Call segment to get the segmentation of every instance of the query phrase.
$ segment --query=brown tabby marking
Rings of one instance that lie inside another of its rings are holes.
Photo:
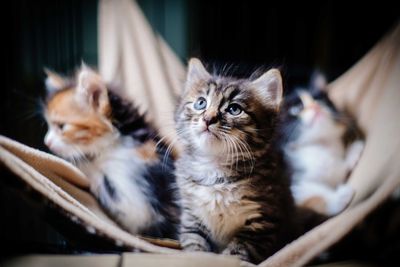
[[[185,89],[175,115],[175,119],[178,138],[182,145],[183,151],[176,163],[177,182],[180,189],[182,210],[180,234],[181,247],[187,251],[209,251],[238,256],[242,260],[258,263],[267,258],[288,242],[292,234],[293,200],[290,193],[288,177],[283,173],[273,139],[278,111],[282,96],[282,82],[280,72],[275,69],[269,70],[256,79],[240,79],[210,75],[198,59],[192,59],[189,64]]]

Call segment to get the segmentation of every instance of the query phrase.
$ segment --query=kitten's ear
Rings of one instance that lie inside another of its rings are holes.
[[[109,110],[109,102],[106,84],[105,84],[100,75],[85,65],[82,66],[78,74],[78,84],[76,90],[76,96],[78,101],[84,105],[90,107],[104,115],[107,115]]]
[[[206,81],[210,79],[212,77],[211,76],[207,71],[204,66],[199,59],[195,58],[191,58],[189,62],[188,67],[186,82],[186,88],[190,88],[195,84],[202,81]]]
[[[282,78],[279,69],[271,69],[255,80],[251,82],[252,87],[256,90],[257,94],[262,100],[262,102],[270,107],[272,106],[274,109],[278,110],[282,99],[283,91]]]
[[[44,68],[44,72],[45,72],[47,76],[45,80],[45,84],[47,92],[50,94],[54,93],[64,88],[69,84],[67,79],[64,78],[58,74],[46,68]]]
[[[318,71],[314,71],[311,77],[310,82],[310,87],[312,91],[322,91],[326,92],[327,90],[327,79],[326,77],[321,71],[317,70]]]

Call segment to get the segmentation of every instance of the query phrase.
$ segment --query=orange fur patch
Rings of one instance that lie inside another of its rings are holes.
[[[158,155],[156,149],[156,143],[153,141],[147,141],[142,145],[136,149],[136,150],[138,154],[143,160],[148,161],[154,161],[158,160]]]
[[[300,206],[302,207],[311,209],[319,213],[324,214],[326,213],[327,208],[327,204],[325,200],[322,197],[318,196],[314,196],[304,201]]]
[[[91,142],[92,140],[105,134],[112,130],[109,123],[106,122],[107,118],[91,109],[80,104],[75,98],[75,91],[73,87],[62,91],[53,96],[48,103],[46,114],[50,123],[61,124],[67,125],[62,132],[62,136],[69,141],[87,144]]]

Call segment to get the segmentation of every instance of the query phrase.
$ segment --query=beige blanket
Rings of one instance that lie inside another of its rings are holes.
[[[366,134],[366,147],[360,160],[349,181],[356,191],[356,196],[351,205],[346,211],[322,224],[288,245],[259,266],[302,266],[344,236],[400,186],[400,87],[400,25],[398,25],[363,58],[353,67],[330,85],[330,93],[335,103],[341,108],[345,108],[353,114]],[[117,78],[126,86],[128,95],[143,105],[143,109],[150,109],[150,114],[164,134],[173,138],[172,123],[172,112],[184,73],[184,67],[163,41],[153,32],[135,3],[128,0],[109,1],[101,0],[99,6],[100,17],[99,21],[100,71],[109,81]],[[80,171],[70,164],[56,157],[0,136],[0,162],[27,185],[64,211],[67,219],[84,227],[88,232],[104,237],[129,250],[133,250],[164,254],[180,253],[174,241],[145,239],[134,236],[121,229],[106,216],[96,201],[87,191],[88,181]],[[223,257],[209,254],[207,259],[215,258],[216,266],[239,266],[239,261],[227,256]],[[195,262],[196,257],[191,257],[191,263]],[[182,257],[183,261],[188,258]]]

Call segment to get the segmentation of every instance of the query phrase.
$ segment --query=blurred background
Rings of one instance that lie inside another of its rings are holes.
[[[184,64],[192,56],[199,57],[212,65],[217,66],[228,63],[241,64],[234,71],[237,76],[246,75],[255,68],[262,66],[279,66],[282,70],[287,88],[306,83],[313,68],[319,68],[326,73],[330,82],[348,69],[358,60],[399,21],[400,13],[391,0],[351,5],[346,1],[321,1],[317,4],[306,6],[303,1],[292,4],[286,1],[213,1],[191,0],[138,0],[139,4],[154,30],[161,34]],[[40,101],[45,95],[43,67],[48,67],[62,73],[71,74],[83,60],[90,65],[96,66],[98,62],[97,31],[98,2],[94,0],[63,0],[45,1],[13,0],[8,9],[6,23],[7,33],[3,51],[5,77],[0,96],[0,133],[31,146],[45,150],[42,139],[47,129],[40,115]],[[63,236],[44,221],[14,194],[0,187],[0,209],[5,212],[5,220],[1,220],[1,229],[10,229],[1,233],[0,240],[8,243],[10,252],[15,248],[36,252],[67,251],[71,248]],[[8,208],[11,202],[14,209]]]
[[[189,57],[197,56],[213,66],[228,63],[240,64],[240,68],[234,70],[238,76],[245,75],[258,66],[277,66],[282,68],[287,88],[306,82],[312,69],[317,67],[326,72],[329,80],[333,80],[348,69],[370,49],[383,35],[389,31],[400,18],[398,10],[388,1],[352,7],[345,1],[325,1],[316,5],[305,6],[302,2],[291,4],[286,2],[252,1],[240,1],[234,4],[230,1],[172,0],[139,0],[138,3],[155,31],[159,32],[182,61],[186,63]],[[6,22],[9,34],[3,50],[6,73],[0,101],[1,116],[0,132],[29,145],[44,149],[41,138],[46,130],[44,126],[38,128],[38,101],[44,94],[43,81],[44,77],[43,66],[70,75],[82,61],[96,67],[98,60],[97,34],[98,0],[68,0],[40,1],[14,0],[11,5]]]

